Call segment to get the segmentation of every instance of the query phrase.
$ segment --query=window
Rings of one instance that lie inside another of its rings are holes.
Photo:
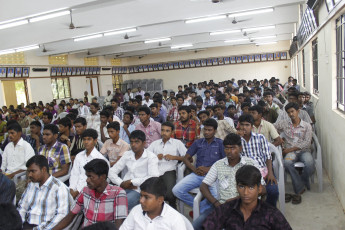
[[[308,38],[317,27],[317,20],[316,20],[314,11],[308,7],[305,11],[303,15],[301,24],[298,30],[297,36],[298,38],[298,43],[300,47]]]
[[[305,54],[303,49],[302,52],[302,69],[303,67],[302,72],[303,70],[302,75],[303,87],[305,87],[305,84],[306,80],[305,82],[306,77],[305,68]]]
[[[344,92],[345,84],[344,69],[345,65],[344,61],[345,59],[344,51],[344,46],[345,38],[344,40],[345,25],[344,27],[345,19],[345,15],[342,15],[341,17],[336,20],[336,56],[337,64],[336,68],[337,68],[336,74],[337,98],[337,108],[343,111],[345,111],[345,90]]]
[[[341,0],[325,0],[325,1],[327,8],[328,12],[332,11],[333,9]]]
[[[70,98],[70,87],[69,78],[52,78],[51,80],[51,84],[53,96],[54,99],[57,99]]]
[[[316,38],[313,42],[312,40],[312,64],[313,86],[313,92],[314,94],[318,94],[319,93],[318,88],[318,43]]]

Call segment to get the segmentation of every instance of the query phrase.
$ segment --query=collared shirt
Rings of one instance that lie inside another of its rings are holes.
[[[162,107],[160,109],[160,117],[161,115],[165,123],[166,120],[167,114],[167,109],[163,104]]]
[[[289,148],[296,147],[300,148],[301,150],[295,152],[305,151],[310,152],[311,141],[312,137],[312,128],[310,124],[302,120],[300,122],[297,126],[298,127],[294,127],[291,121],[287,120],[283,120],[279,121],[274,124],[275,127],[279,132],[284,134],[285,141],[284,146],[285,144],[285,148]]]
[[[255,133],[259,134],[263,134],[265,137],[267,141],[271,142],[275,139],[279,137],[279,135],[274,125],[267,121],[263,120],[261,120],[259,127],[256,127],[254,124],[252,131]]]
[[[111,93],[110,95],[105,97],[104,102],[105,105],[107,106],[111,105],[111,100],[113,99],[113,95]]]
[[[274,109],[279,115],[280,111],[280,107],[275,103],[273,101],[271,106],[268,102],[267,105],[269,109]]]
[[[140,130],[144,132],[146,136],[146,143],[145,148],[147,148],[152,142],[161,138],[161,124],[158,122],[150,120],[149,124],[145,127],[141,122],[136,126],[136,130]]]
[[[162,115],[159,114],[155,117],[152,116],[152,118],[153,120],[162,124],[164,121],[165,123],[165,120]]]
[[[103,146],[101,150],[100,151],[103,155],[107,155],[109,159],[110,162],[114,162],[120,157],[127,151],[131,148],[130,147],[128,143],[120,139],[114,144],[112,139],[109,139],[105,141]]]
[[[168,154],[174,156],[185,156],[187,150],[184,144],[179,140],[172,138],[170,138],[165,144],[162,139],[152,142],[150,146],[149,146],[147,150],[152,152],[157,155],[160,154],[166,155]],[[160,174],[160,176],[164,174],[166,172],[176,170],[176,168],[178,161],[176,160],[171,160],[169,161],[164,159],[160,160],[159,159],[158,167]]]
[[[132,184],[138,188],[135,190],[139,192],[139,187],[144,181],[151,177],[159,177],[158,164],[158,160],[157,156],[153,153],[145,149],[142,155],[139,159],[135,159],[135,154],[133,151],[129,151],[125,152],[118,162],[109,170],[109,174],[108,176],[111,181],[116,185],[120,186],[123,181],[131,180]],[[118,175],[122,170],[126,168],[126,166],[128,170],[122,180]]]
[[[56,141],[56,142],[49,150],[46,145],[41,146],[39,150],[39,154],[44,156],[47,158],[49,165],[49,172],[51,175],[60,170],[61,170],[62,166],[71,162],[70,155],[70,153],[67,145],[63,144],[60,142]]]
[[[35,155],[34,151],[30,144],[21,138],[20,139],[15,146],[14,146],[13,142],[8,143],[2,155],[2,161],[1,170],[5,173],[10,174],[19,170],[26,170],[26,163],[31,157]]]
[[[215,136],[216,137],[222,140],[224,140],[227,135],[231,133],[237,133],[237,130],[233,127],[225,120],[218,120],[218,125]],[[200,138],[202,138],[204,137],[203,132],[204,128],[202,126],[202,129],[200,133]]]
[[[214,106],[216,104],[215,100],[211,97],[209,99],[205,98],[203,104],[205,107],[210,106]]]
[[[74,190],[75,191],[82,191],[85,186],[87,185],[86,180],[87,178],[85,172],[84,167],[86,164],[94,159],[101,159],[106,161],[109,166],[109,161],[98,151],[94,148],[91,153],[87,157],[86,150],[83,151],[78,154],[77,155],[74,161],[73,166],[71,171],[71,175],[69,180],[70,184],[70,189]]]
[[[229,165],[228,158],[226,157],[214,163],[205,177],[202,182],[210,186],[214,184],[218,179],[218,188],[217,190],[220,196],[219,202],[222,204],[226,202],[229,199],[235,198],[235,197],[239,196],[237,189],[236,184],[235,176],[238,169],[245,165],[252,165],[258,168],[260,167],[257,162],[250,158],[242,156],[239,163],[234,166],[233,167]],[[261,182],[264,186],[265,183],[263,179]]]
[[[101,121],[100,123],[100,115],[97,113],[94,115],[90,113],[91,114],[88,114],[86,118],[87,124],[87,128],[91,128],[95,130],[100,134],[100,129],[99,129]]]
[[[202,97],[203,99],[205,97],[204,92],[206,89],[202,88],[200,89],[198,88],[194,91],[198,94],[197,95]]]
[[[178,121],[180,117],[179,115],[177,106],[173,106],[169,111],[168,116],[169,120],[174,122]]]
[[[271,153],[269,152],[269,148],[268,143],[266,139],[262,134],[258,134],[251,132],[251,136],[249,141],[248,142],[242,137],[241,136],[242,144],[242,156],[250,157],[251,158],[255,160],[259,164],[260,168],[266,168],[266,161],[272,159],[271,157]]]
[[[177,211],[164,202],[163,207],[161,214],[153,219],[148,216],[146,212],[144,212],[140,204],[134,207],[122,225],[121,224],[120,230],[160,230],[170,230],[174,229],[179,230],[186,230],[186,225],[183,216]]]
[[[310,124],[312,123],[312,121],[308,113],[304,110],[300,109],[299,112],[299,118],[304,121]],[[275,123],[276,123],[282,120],[286,120],[291,121],[291,119],[288,115],[284,108],[279,115]]]
[[[52,229],[56,225],[69,213],[70,209],[73,199],[69,192],[69,191],[65,184],[60,181],[52,176],[50,176],[45,183],[41,186],[39,186],[39,183],[35,183],[31,182],[26,189],[18,205],[17,209],[22,219],[22,223],[26,222],[30,224],[38,225],[38,227],[33,229]]]
[[[144,98],[145,91],[141,90],[140,92],[138,91],[136,92],[136,96],[139,95],[143,96],[141,97]]]
[[[210,167],[211,166],[217,161],[225,157],[223,142],[222,140],[214,137],[211,143],[209,144],[205,138],[203,138],[196,140],[188,150],[187,153],[191,156],[197,155],[196,166],[197,169],[200,166]]]
[[[241,200],[237,199],[226,203],[218,207],[208,216],[202,226],[206,229],[211,229],[215,230],[224,229],[233,229],[240,230],[253,229],[262,230],[267,229],[292,230],[292,229],[282,213],[276,208],[263,201],[259,200],[257,206],[252,212],[249,218],[245,221],[242,213],[240,209]]]
[[[124,101],[127,102],[131,99],[134,98],[133,93],[128,94],[127,91],[124,95]]]
[[[36,155],[37,153],[38,155],[38,149],[36,147],[36,139],[32,138],[31,135],[27,135],[26,137],[26,141],[31,145]],[[44,144],[43,141],[43,137],[40,133],[39,138],[39,144],[40,142],[39,146],[43,145]]]
[[[102,194],[96,197],[96,191],[86,187],[83,189],[76,199],[76,202],[74,206],[71,211],[72,213],[77,214],[82,211],[84,215],[84,227],[94,224],[98,222],[107,221],[114,223],[116,219],[125,219],[128,214],[128,203],[126,193],[122,188],[115,186],[111,186],[108,184]]]
[[[80,105],[78,108],[78,110],[79,116],[86,117],[89,112],[89,110],[87,106],[85,105],[81,107]]]
[[[151,99],[148,100],[150,101],[146,101],[145,99],[143,100],[142,101],[142,106],[145,106],[145,104],[148,108],[152,103],[153,105],[153,100]]]
[[[124,128],[123,127],[122,125],[120,128],[120,132],[119,134],[120,138],[129,144],[130,144],[129,136],[127,134]],[[135,129],[135,125],[131,124],[130,124],[127,129],[128,129],[129,133],[133,132]]]
[[[173,135],[171,136],[174,138],[182,141],[188,149],[191,146],[195,140],[198,133],[196,122],[194,120],[190,119],[187,127],[186,128],[183,126],[181,121],[178,121],[174,123],[175,129],[175,131]]]
[[[115,115],[121,120],[123,120],[124,112],[125,112],[121,107],[117,107],[116,111],[114,111],[114,115]]]

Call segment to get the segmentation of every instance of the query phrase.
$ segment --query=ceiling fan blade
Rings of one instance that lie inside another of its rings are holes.
[[[244,22],[252,20],[253,19],[244,19],[242,20],[237,20],[238,24],[240,22]]]
[[[74,28],[78,29],[85,28],[89,28],[93,26],[91,25],[87,25],[83,26],[77,26]]]

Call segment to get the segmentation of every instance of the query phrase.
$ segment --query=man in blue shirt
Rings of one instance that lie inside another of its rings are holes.
[[[187,152],[184,158],[184,162],[188,168],[193,172],[185,177],[173,187],[173,192],[175,196],[186,204],[192,207],[194,198],[193,196],[189,194],[189,191],[195,188],[199,188],[202,182],[212,165],[217,161],[225,157],[223,142],[221,139],[215,137],[215,135],[218,125],[217,121],[213,119],[208,119],[203,123],[204,127],[204,138],[199,139],[195,141],[190,147]],[[212,204],[205,198],[200,204],[200,214],[212,207]],[[210,189],[213,196],[217,197],[216,188],[214,184]],[[196,162],[196,166],[192,165],[191,160],[196,153],[197,158]]]

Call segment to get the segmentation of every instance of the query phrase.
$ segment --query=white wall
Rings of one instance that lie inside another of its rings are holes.
[[[76,77],[70,77],[70,83],[71,97],[74,98],[83,98],[84,96],[84,92],[85,92],[87,88],[86,77],[84,76]]]
[[[176,90],[178,85],[183,84],[187,84],[190,82],[196,83],[198,82],[212,79],[216,82],[230,79],[234,77],[236,80],[245,79],[249,80],[254,78],[261,79],[275,77],[280,78],[284,83],[291,74],[291,62],[287,60],[285,61],[277,61],[257,63],[234,64],[219,66],[204,67],[176,70],[171,70],[155,72],[149,72],[124,75],[124,80],[133,79],[144,79],[159,78],[163,79],[163,84],[165,89],[171,89]],[[231,46],[215,48],[211,48],[197,53],[191,52],[181,52],[150,55],[146,56],[141,59],[135,58],[131,58],[127,59],[127,65],[135,65],[155,63],[194,59],[238,55],[283,51],[288,50],[290,45],[289,41],[283,41],[273,45],[259,46],[251,45]]]
[[[316,35],[318,42],[318,60],[319,82],[319,95],[313,95],[312,97],[315,107],[317,133],[322,149],[323,166],[327,172],[330,179],[334,187],[342,206],[345,207],[345,172],[344,168],[345,162],[345,150],[342,145],[344,141],[345,119],[345,113],[339,111],[336,107],[336,54],[335,20],[339,17],[340,13],[345,13],[345,9],[333,17],[327,23]],[[305,87],[301,86],[302,90],[306,90],[312,92],[313,85],[312,74],[312,57],[311,40],[304,48],[306,67],[306,83]],[[319,16],[320,24],[327,20],[328,14],[325,6],[322,5]],[[299,57],[298,66],[300,74],[299,78],[302,79],[302,52],[297,53]]]

